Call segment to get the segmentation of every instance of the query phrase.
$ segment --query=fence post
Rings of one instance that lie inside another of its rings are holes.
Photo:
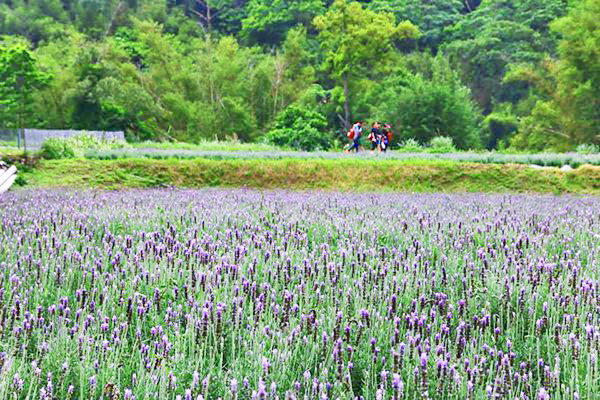
[[[17,128],[17,146],[19,150],[20,148],[21,131],[21,128]]]

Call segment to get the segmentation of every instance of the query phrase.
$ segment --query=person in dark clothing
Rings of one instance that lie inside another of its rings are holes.
[[[360,138],[362,134],[362,123],[360,119],[360,117],[355,124],[354,124],[352,129],[354,134],[353,141],[353,145],[350,151],[355,150],[357,153],[359,150],[360,142]]]
[[[386,152],[391,143],[393,135],[392,131],[391,126],[390,124],[385,124],[383,129],[382,130],[382,138],[381,151]]]
[[[369,135],[369,139],[371,142],[371,153],[373,154],[374,150],[377,149],[381,150],[380,149],[381,132],[380,127],[382,126],[378,123],[380,122],[377,122],[373,123],[371,131]]]

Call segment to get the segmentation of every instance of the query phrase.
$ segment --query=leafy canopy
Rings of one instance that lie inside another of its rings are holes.
[[[324,53],[323,67],[336,79],[341,78],[343,74],[356,74],[364,68],[377,62],[385,62],[385,55],[393,49],[392,45],[394,39],[416,38],[419,34],[418,28],[407,20],[396,25],[394,16],[389,13],[379,13],[362,7],[361,3],[355,2],[349,3],[345,0],[335,0],[329,10],[323,15],[315,17],[313,23],[319,32],[318,38]]]
[[[268,142],[278,146],[289,147],[294,149],[307,151],[320,150],[326,150],[330,148],[332,143],[332,136],[326,131],[327,121],[325,117],[319,113],[305,107],[298,105],[291,105],[277,116],[274,129],[267,133],[266,137]]]
[[[9,47],[0,47],[0,112],[4,120],[12,122],[13,126],[21,127],[22,119],[27,112],[31,110],[31,97],[33,91],[42,87],[48,83],[49,77],[39,69],[36,60],[30,50],[22,44],[17,44]]]
[[[247,15],[242,21],[242,36],[247,38],[252,42],[261,42],[267,44],[279,44],[285,37],[287,30],[291,27],[295,25],[301,24],[305,26],[309,25],[313,17],[322,13],[325,9],[325,5],[323,0],[305,0],[301,1],[293,0],[249,0],[246,7]]]

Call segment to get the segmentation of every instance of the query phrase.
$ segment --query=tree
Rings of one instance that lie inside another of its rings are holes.
[[[574,101],[569,109],[573,118],[585,122],[578,134],[580,141],[594,141],[600,143],[600,18],[600,0],[583,0],[565,17],[557,20],[551,25],[562,37],[558,49],[559,58],[558,81],[558,89],[573,98]]]
[[[242,20],[242,35],[252,43],[261,43],[271,45],[278,45],[285,37],[288,29],[293,26],[300,24],[304,25],[305,27],[309,26],[313,18],[322,13],[325,9],[324,0],[306,0],[302,1],[288,0],[250,0],[246,7],[247,16]]]
[[[444,31],[446,27],[448,27],[459,21],[462,17],[462,11],[466,4],[459,0],[375,0],[369,3],[369,8],[378,12],[388,12],[393,13],[396,17],[397,21],[409,20],[418,27],[421,33],[418,42],[419,48],[423,49],[428,48],[435,53],[438,47],[444,40],[447,35]]]
[[[274,129],[267,133],[266,137],[269,142],[277,146],[290,147],[299,150],[309,151],[320,150],[328,150],[331,146],[332,138],[330,134],[326,132],[327,122],[326,118],[318,112],[306,108],[299,105],[292,105],[288,107],[277,116]]]
[[[36,93],[33,99],[34,105],[34,114],[39,116],[39,128],[58,129],[70,129],[74,103],[72,99],[77,85],[77,76],[74,68],[79,54],[86,45],[85,34],[75,33],[61,39],[48,42],[36,49],[35,54],[39,63],[53,78],[44,88]]]
[[[396,125],[397,137],[401,139],[415,139],[422,144],[427,144],[434,136],[447,136],[452,138],[455,145],[460,149],[479,148],[481,143],[479,133],[478,125],[480,113],[471,98],[469,89],[462,84],[459,77],[442,54],[438,54],[431,62],[426,75],[412,74],[390,76],[382,89],[382,99],[372,113],[377,116]]]
[[[523,65],[513,67],[507,76],[507,80],[528,82],[533,89],[535,104],[530,114],[521,121],[518,134],[513,141],[513,145],[517,147],[541,150],[550,146],[558,150],[574,149],[580,143],[600,143],[600,57],[600,22],[597,17],[600,12],[600,0],[583,0],[574,7],[566,17],[556,20],[550,27],[562,36],[558,49],[558,59],[548,58],[538,65]]]
[[[562,0],[549,0],[544,2],[533,0],[484,0],[479,8],[469,14],[452,26],[446,29],[448,38],[441,48],[461,73],[462,80],[468,83],[477,102],[486,114],[492,112],[494,102],[510,102],[515,103],[527,95],[528,90],[508,84],[503,84],[502,79],[509,65],[515,63],[535,63],[541,61],[546,53],[554,53],[556,40],[547,31],[548,23],[563,13],[566,7]]]
[[[376,63],[385,63],[385,53],[393,51],[392,44],[393,39],[408,38],[416,38],[419,33],[417,28],[407,20],[396,25],[393,15],[386,13],[379,13],[363,8],[361,4],[356,2],[349,3],[345,0],[335,0],[330,9],[323,15],[315,17],[313,22],[319,33],[318,37],[324,54],[323,69],[329,73],[332,79],[343,87],[343,114],[340,118],[346,131],[350,128],[351,106],[350,81],[354,78],[364,73],[366,67]]]
[[[31,100],[33,91],[42,87],[49,81],[49,77],[40,70],[34,57],[30,50],[21,44],[19,44],[9,47],[0,47],[0,115],[2,120],[7,125],[19,128],[23,128],[26,121],[26,116],[31,114],[32,106]]]
[[[26,37],[35,48],[39,42],[50,40],[61,36],[67,28],[63,23],[66,22],[66,16],[60,4],[60,0],[51,0],[45,1],[41,0],[26,2],[22,0],[14,0],[11,7],[6,4],[0,4],[0,34],[13,35],[18,35]]]
[[[168,2],[169,18],[180,12],[187,17],[181,22],[188,21],[194,21],[205,32],[217,32],[221,34],[231,35],[238,34],[241,29],[242,21],[247,15],[246,10],[246,5],[249,0],[160,0]],[[153,3],[158,0],[143,0]],[[163,23],[166,21],[157,21]]]

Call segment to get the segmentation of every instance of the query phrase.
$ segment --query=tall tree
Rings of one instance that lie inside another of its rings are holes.
[[[195,0],[195,6],[191,8],[191,13],[197,17],[200,24],[204,27],[206,32],[210,34],[213,30],[213,28],[221,16],[221,13],[226,12],[231,8],[235,6],[236,0]]]
[[[565,17],[554,22],[552,26],[563,38],[559,43],[558,51],[560,60],[559,67],[559,89],[573,94],[577,101],[578,106],[573,109],[574,113],[573,117],[587,122],[580,133],[580,140],[593,141],[600,143],[600,18],[600,0],[583,0]]]
[[[31,114],[32,102],[31,100],[33,91],[42,87],[47,84],[49,77],[41,71],[33,55],[30,50],[21,44],[18,44],[10,47],[0,47],[0,116],[6,125],[11,125],[18,128],[23,128],[26,116]]]
[[[535,0],[484,0],[479,7],[452,26],[446,29],[448,36],[447,40],[441,47],[461,73],[462,78],[469,86],[479,105],[486,114],[491,112],[495,103],[509,101],[515,103],[527,95],[527,91],[508,85],[502,85],[502,79],[510,63],[533,63],[541,61],[546,53],[554,54],[556,41],[548,32],[548,23],[565,12],[566,6],[562,0],[549,0],[542,2]]]
[[[318,37],[324,54],[323,67],[337,84],[341,84],[343,89],[343,114],[340,118],[345,130],[349,129],[351,121],[351,103],[350,80],[365,73],[365,67],[377,63],[384,63],[386,59],[385,53],[393,50],[392,43],[394,39],[407,38],[416,38],[419,34],[418,28],[407,20],[396,25],[394,15],[387,13],[379,13],[366,9],[358,2],[349,3],[345,0],[335,0],[329,10],[323,15],[315,17],[313,22],[319,33]]]
[[[440,45],[446,37],[445,28],[452,25],[460,20],[463,16],[462,12],[467,4],[460,0],[374,0],[367,6],[377,12],[389,12],[394,14],[398,21],[409,20],[418,27],[421,33],[418,42],[419,48],[424,49],[428,48],[435,53]]]
[[[287,30],[298,24],[309,26],[313,18],[322,13],[325,9],[325,5],[323,0],[306,0],[302,1],[288,0],[249,0],[246,8],[247,12],[247,16],[242,22],[242,35],[252,43],[261,43],[273,46],[281,43],[285,38]]]
[[[600,15],[600,0],[582,0],[572,9],[566,17],[557,20],[550,26],[562,36],[558,48],[558,60],[547,59],[538,66],[513,68],[507,79],[527,81],[534,87],[537,100],[530,115],[523,119],[515,143],[518,147],[534,148],[540,150],[549,146],[562,150],[572,149],[579,143],[600,143],[600,21],[597,16]]]

